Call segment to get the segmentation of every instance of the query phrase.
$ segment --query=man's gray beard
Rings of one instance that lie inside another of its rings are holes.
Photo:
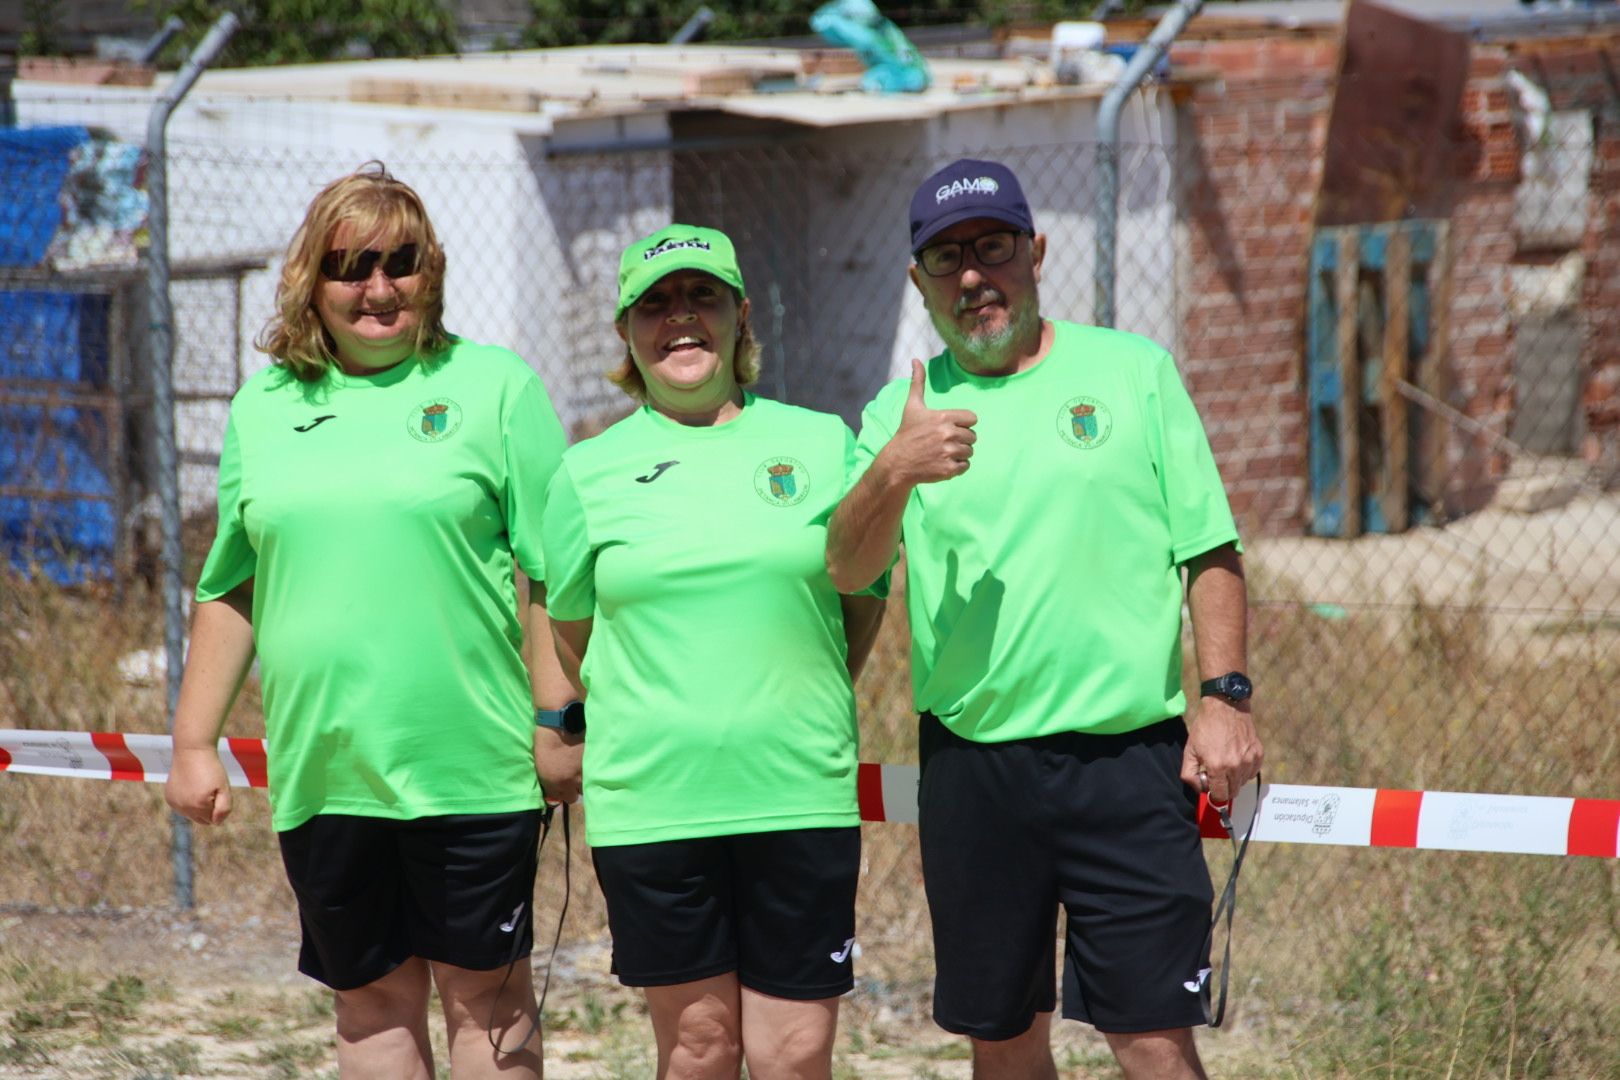
[[[971,369],[995,371],[1004,369],[1012,359],[1010,352],[1015,344],[1038,329],[1040,322],[1038,298],[1034,295],[1013,312],[1006,325],[1001,330],[976,333],[963,333],[952,318],[930,312],[931,321],[953,355]]]

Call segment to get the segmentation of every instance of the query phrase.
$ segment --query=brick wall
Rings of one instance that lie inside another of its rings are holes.
[[[1620,90],[1613,81],[1620,66],[1620,32],[1599,38],[1531,43],[1511,54],[1509,64],[1549,92],[1553,110],[1586,110],[1595,120],[1595,154],[1589,184],[1587,228],[1580,248],[1585,261],[1581,306],[1587,333],[1583,357],[1582,401],[1585,425],[1582,454],[1607,484],[1620,483]]]
[[[1476,44],[1471,51],[1469,74],[1460,106],[1460,129],[1451,147],[1455,196],[1450,209],[1451,260],[1449,308],[1443,315],[1448,330],[1445,379],[1446,401],[1496,435],[1508,434],[1514,405],[1510,266],[1515,257],[1514,195],[1519,179],[1520,148],[1505,80],[1507,67],[1502,49]],[[1448,424],[1446,507],[1451,514],[1472,512],[1487,503],[1511,461],[1500,441]]]
[[[1620,485],[1620,124],[1612,118],[1600,124],[1592,194],[1592,216],[1584,248],[1587,258],[1583,302],[1589,321],[1585,362],[1587,375],[1582,397],[1586,429],[1581,451],[1607,486]]]
[[[1309,499],[1305,398],[1301,366],[1311,227],[1338,51],[1333,39],[1298,40],[1241,40],[1178,44],[1171,55],[1177,68],[1206,68],[1217,76],[1196,90],[1183,111],[1182,144],[1187,150],[1182,176],[1187,236],[1179,291],[1182,301],[1178,362],[1205,423],[1244,535],[1299,533],[1304,528]]]
[[[1194,90],[1183,111],[1185,243],[1179,360],[1207,426],[1241,524],[1247,534],[1297,534],[1309,524],[1309,496],[1304,366],[1309,250],[1338,54],[1337,40],[1294,38],[1177,43],[1172,61],[1183,70],[1203,68],[1215,76]],[[1521,150],[1506,73],[1523,62],[1504,47],[1474,44],[1455,137],[1445,148],[1452,182],[1444,213],[1451,225],[1450,296],[1445,316],[1444,400],[1489,433],[1507,435],[1515,406],[1510,268],[1518,255],[1513,220]],[[1612,97],[1603,98],[1610,112],[1600,117],[1583,299],[1591,330],[1585,391],[1588,458],[1620,471],[1620,127]],[[1465,424],[1435,418],[1445,433],[1445,503],[1448,514],[1467,513],[1487,503],[1511,461],[1502,442]],[[1569,46],[1532,78],[1546,79],[1548,69],[1566,72],[1555,99],[1607,94],[1601,57],[1589,43]],[[1584,60],[1564,57],[1585,49]]]

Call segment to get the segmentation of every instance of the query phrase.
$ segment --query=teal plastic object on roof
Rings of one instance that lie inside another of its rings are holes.
[[[881,13],[872,0],[831,0],[812,13],[810,24],[813,30],[834,45],[851,48],[866,67],[862,80],[862,89],[872,92],[895,93],[916,93],[927,89],[931,80],[926,63],[915,47],[898,27]]]

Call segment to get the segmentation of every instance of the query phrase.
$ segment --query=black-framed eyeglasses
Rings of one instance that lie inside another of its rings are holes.
[[[409,276],[418,271],[418,247],[415,243],[403,245],[389,252],[368,249],[355,253],[345,249],[335,249],[322,256],[319,266],[322,275],[330,280],[347,283],[356,283],[369,280],[380,263],[384,275],[391,279]]]
[[[1004,264],[1011,260],[1016,252],[1018,239],[1021,234],[1019,230],[1004,230],[984,234],[969,242],[944,242],[927,246],[917,253],[916,261],[929,276],[942,277],[955,273],[961,268],[964,248],[971,246],[976,260],[983,266],[994,266]]]

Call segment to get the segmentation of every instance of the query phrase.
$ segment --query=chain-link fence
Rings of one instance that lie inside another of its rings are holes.
[[[1613,797],[1620,763],[1620,494],[1614,490],[1620,418],[1614,291],[1620,280],[1619,177],[1591,122],[1559,121],[1491,176],[1464,161],[1434,215],[1376,224],[1316,225],[1319,142],[1287,126],[1222,144],[1166,103],[1122,154],[1116,301],[1120,325],[1170,347],[1202,413],[1244,533],[1252,603],[1251,665],[1271,779],[1303,784]],[[932,168],[963,153],[999,157],[1020,175],[1048,244],[1040,295],[1045,315],[1088,322],[1096,302],[1094,144],[1048,142],[937,146],[884,136],[681,142],[654,149],[597,145],[566,153],[521,136],[503,151],[451,153],[391,141],[387,165],[423,194],[448,253],[447,322],[454,333],[515,348],[542,374],[573,437],[590,435],[628,408],[602,376],[623,353],[610,325],[619,250],[670,219],[718,226],[737,241],[765,359],[761,393],[840,414],[853,424],[879,386],[939,346],[907,275],[905,200]],[[1393,1063],[1447,1038],[1514,1075],[1616,1075],[1613,1002],[1580,986],[1619,978],[1616,867],[1603,861],[1272,846],[1252,848],[1238,918],[1235,1020],[1333,1063],[1341,1046],[1382,1045]],[[160,628],[143,517],[138,321],[119,314],[113,286],[57,275],[40,288],[98,296],[79,317],[97,336],[99,367],[17,375],[56,345],[14,337],[0,384],[0,449],[8,524],[0,622],[0,717],[4,726],[163,731]],[[182,499],[193,561],[211,537],[214,471],[230,393],[263,360],[250,343],[268,313],[280,253],[315,191],[362,156],[301,137],[338,123],[294,104],[272,108],[252,130],[173,136],[170,161],[172,255],[190,274],[174,286]],[[161,799],[153,791],[93,795],[69,781],[5,778],[0,837],[38,855],[0,899],[69,904],[163,902]],[[927,991],[927,931],[911,833],[901,826],[871,826],[862,899],[866,992],[888,1001],[920,1001]],[[863,760],[915,761],[902,609],[897,608],[861,687]],[[242,823],[199,844],[198,896],[216,905],[281,894],[273,847]],[[110,471],[111,570],[61,576],[37,545],[75,566],[86,548],[58,518],[96,517],[102,503],[64,485],[50,455],[79,444]],[[578,863],[574,936],[602,935],[586,862]],[[96,858],[110,829],[143,852],[144,878]],[[59,418],[66,381],[93,398],[94,438]],[[102,99],[102,124],[132,129],[139,111]],[[261,722],[250,692],[231,731],[256,735]]]

